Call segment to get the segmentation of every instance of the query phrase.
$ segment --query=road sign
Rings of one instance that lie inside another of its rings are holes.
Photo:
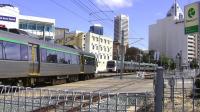
[[[200,21],[199,18],[199,12],[200,12],[199,10],[200,2],[197,2],[190,4],[186,6],[185,7],[185,22],[184,20],[185,24],[185,34],[189,34],[198,33],[200,31],[199,26]]]

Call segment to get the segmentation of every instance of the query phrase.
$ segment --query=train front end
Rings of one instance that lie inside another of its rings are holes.
[[[112,60],[113,61],[107,61],[107,67],[106,65],[107,71],[108,72],[116,72],[116,61]]]

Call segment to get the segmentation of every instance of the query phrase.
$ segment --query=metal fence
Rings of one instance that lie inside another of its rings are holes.
[[[158,112],[200,112],[200,77],[198,76],[199,72],[199,71],[192,72],[190,71],[182,71],[168,72],[164,72],[162,68],[160,68],[159,70],[158,68],[157,74],[155,80],[155,111]],[[161,109],[160,107],[156,105],[161,105]],[[162,86],[159,85],[164,85]]]
[[[153,112],[154,108],[153,101],[154,98],[151,93],[98,93],[78,92],[74,91],[56,90],[43,89],[29,88],[22,87],[8,86],[0,85],[0,109],[4,112],[59,112],[137,112],[150,112],[150,110]]]

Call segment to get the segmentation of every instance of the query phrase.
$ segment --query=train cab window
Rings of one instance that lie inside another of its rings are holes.
[[[0,59],[4,58],[3,57],[3,51],[2,44],[3,44],[1,40],[0,42]]]
[[[28,61],[28,46],[26,45],[22,45],[21,43],[20,48],[21,60],[26,61]]]
[[[20,60],[20,44],[13,43],[9,42],[3,42],[4,54],[4,59],[11,60]]]
[[[57,52],[58,61],[57,59],[58,63],[65,63],[65,56],[63,52]]]
[[[70,54],[66,53],[65,56],[65,63],[67,64],[71,64],[71,58]]]
[[[47,62],[52,63],[57,63],[57,55],[56,51],[51,50],[47,50]]]
[[[43,48],[41,50],[41,54],[40,52],[41,56],[41,62],[46,62],[47,52],[47,50]]]

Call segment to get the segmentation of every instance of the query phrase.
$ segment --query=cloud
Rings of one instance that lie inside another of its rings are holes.
[[[120,8],[131,7],[133,4],[133,0],[96,0],[97,4],[102,5],[107,5],[112,8]]]

